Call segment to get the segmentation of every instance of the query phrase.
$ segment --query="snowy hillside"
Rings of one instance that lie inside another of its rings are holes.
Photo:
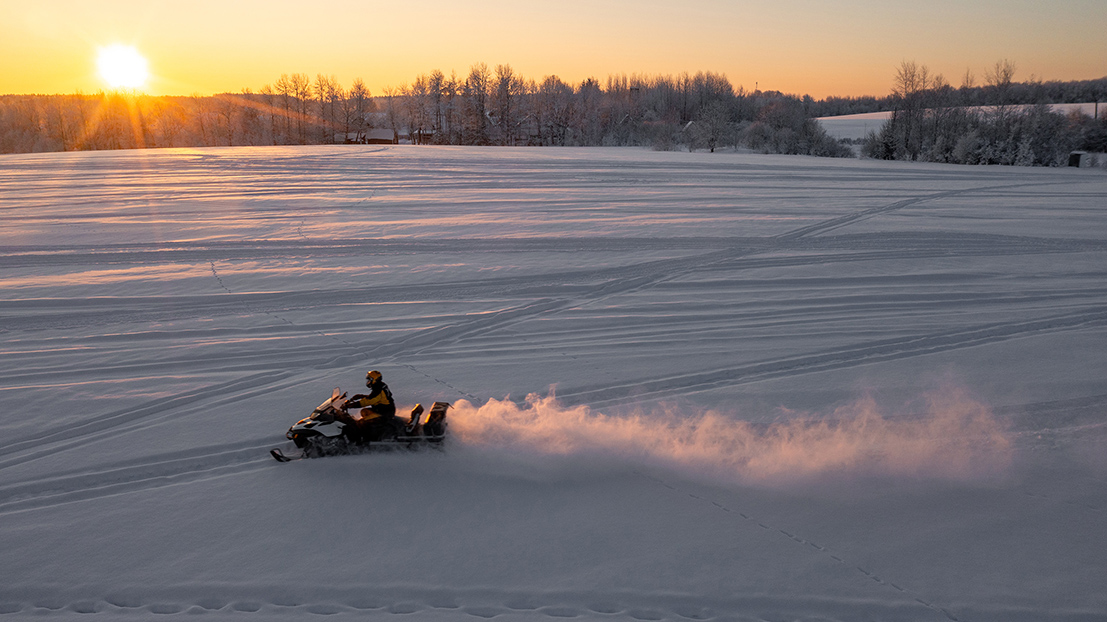
[[[1107,620],[1107,176],[1089,169],[1020,169],[621,149],[506,149],[338,146],[109,152],[3,156],[0,169],[0,620],[639,620]],[[450,439],[444,451],[360,455],[278,464],[266,452],[337,386],[356,392],[368,368],[380,369],[401,405],[451,401]]]
[[[884,123],[891,117],[891,112],[881,112],[863,113],[825,117],[816,119],[829,135],[837,139],[843,139],[858,140],[866,138],[870,132],[879,132]],[[1079,104],[1052,104],[1051,108],[1055,111],[1067,115],[1077,112],[1095,118],[1099,113],[1099,107],[1094,103],[1083,103]]]

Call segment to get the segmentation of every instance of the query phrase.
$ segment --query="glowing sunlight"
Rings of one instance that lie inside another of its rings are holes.
[[[97,66],[101,77],[113,88],[125,88],[132,89],[142,87],[148,78],[148,62],[134,47],[120,44],[115,44],[107,47],[100,48],[97,59]]]

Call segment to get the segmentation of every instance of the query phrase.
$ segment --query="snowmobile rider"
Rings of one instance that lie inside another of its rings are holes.
[[[372,370],[366,373],[366,387],[370,389],[370,394],[357,394],[349,398],[346,403],[346,408],[362,408],[371,411],[370,413],[361,412],[363,417],[374,413],[381,416],[388,417],[395,416],[396,408],[394,400],[390,390],[383,380],[381,372]]]
[[[366,439],[379,440],[380,431],[392,425],[395,417],[396,407],[391,391],[383,381],[381,372],[372,370],[366,373],[366,387],[370,389],[369,394],[357,394],[348,399],[345,405],[346,410],[361,408],[360,418],[356,420],[360,440]]]

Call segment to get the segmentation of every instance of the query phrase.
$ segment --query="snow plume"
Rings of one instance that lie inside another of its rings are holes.
[[[558,403],[554,396],[528,395],[525,405],[492,399],[480,407],[460,400],[451,414],[451,434],[467,445],[528,454],[608,457],[643,464],[657,464],[702,477],[752,484],[799,482],[832,475],[858,475],[965,480],[988,478],[1001,474],[1010,462],[1011,445],[1003,426],[986,406],[954,388],[927,396],[925,412],[896,418],[883,413],[873,398],[865,397],[820,418],[795,414],[771,424],[750,423],[712,411],[692,414],[669,411],[618,416],[605,415],[586,406],[567,407]]]

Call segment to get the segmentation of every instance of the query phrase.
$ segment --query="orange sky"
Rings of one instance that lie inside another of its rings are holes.
[[[736,87],[771,89],[812,96],[886,94],[897,66],[906,59],[927,66],[957,87],[968,69],[982,82],[985,70],[1003,58],[1017,64],[1017,79],[1074,80],[1107,77],[1107,9],[1101,0],[932,0],[924,3],[893,0],[777,0],[770,2],[711,0],[563,0],[556,2],[410,0],[389,2],[337,0],[322,3],[280,0],[97,0],[0,0],[0,93],[88,93],[107,88],[95,71],[96,48],[116,43],[132,44],[148,59],[152,76],[143,91],[153,94],[201,94],[259,88],[285,73],[332,74],[345,86],[360,76],[374,94],[437,68],[464,77],[473,63],[510,64],[518,74],[538,80],[552,74],[570,82],[616,74],[675,75],[681,72],[711,71],[725,74]]]

